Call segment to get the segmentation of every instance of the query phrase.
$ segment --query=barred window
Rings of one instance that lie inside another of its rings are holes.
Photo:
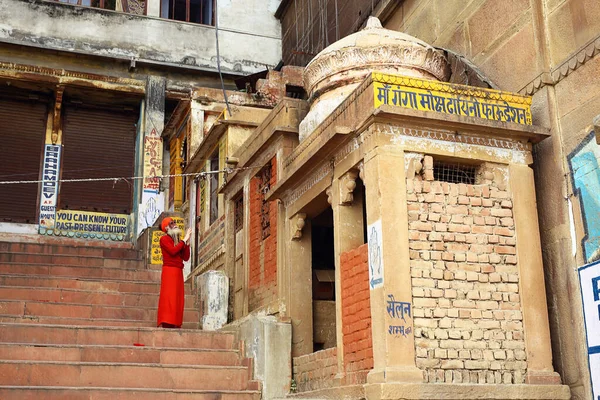
[[[470,165],[454,163],[434,162],[433,173],[434,171],[434,180],[452,183],[474,184],[476,174],[477,166],[473,165]]]
[[[266,200],[266,194],[269,192],[271,183],[271,163],[269,162],[262,170],[259,174],[259,185],[258,189],[262,200],[261,209],[261,218],[262,238],[263,240],[270,236],[270,204]]]
[[[234,228],[236,233],[243,229],[243,219],[244,213],[243,196],[238,197],[234,202]]]

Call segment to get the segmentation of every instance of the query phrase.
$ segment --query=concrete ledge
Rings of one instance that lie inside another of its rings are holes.
[[[417,384],[385,383],[383,384],[371,384],[365,385],[365,393],[368,400],[388,399],[393,400],[431,399],[440,400],[462,400],[467,399],[490,400],[570,400],[570,388],[565,385],[499,385],[479,384]]]

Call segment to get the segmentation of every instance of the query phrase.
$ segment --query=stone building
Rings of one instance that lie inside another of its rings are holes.
[[[161,264],[154,242],[158,217],[168,211],[193,230],[193,256],[186,270],[191,283],[208,270],[221,271],[229,280],[228,329],[243,339],[264,398],[436,399],[441,398],[588,399],[595,374],[589,357],[577,268],[598,259],[597,188],[598,153],[594,123],[600,104],[598,65],[600,7],[594,0],[336,1],[271,1],[6,0],[0,3],[0,130],[5,151],[20,158],[18,163],[0,163],[0,175],[9,180],[39,180],[38,184],[14,184],[0,196],[0,233],[20,234],[133,243],[147,251],[149,264]]]
[[[273,15],[279,1],[226,1],[213,8],[213,1],[89,1],[43,1],[7,0],[0,3],[0,14],[3,24],[0,34],[0,63],[2,132],[4,151],[18,156],[18,162],[3,162],[0,173],[7,180],[43,181],[43,184],[12,184],[0,201],[0,231],[133,242],[165,210],[180,210],[185,198],[182,179],[159,179],[154,177],[178,173],[194,152],[211,122],[224,110],[226,96],[232,105],[271,107],[271,102],[236,90],[228,94],[224,89],[235,89],[235,80],[276,66],[281,58],[280,25]],[[192,114],[188,107],[193,100]],[[58,185],[58,178],[66,181]]]

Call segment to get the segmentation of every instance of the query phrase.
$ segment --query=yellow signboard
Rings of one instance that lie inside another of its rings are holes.
[[[377,73],[373,73],[372,77],[373,83],[375,108],[385,105],[400,107],[423,111],[431,111],[454,115],[480,118],[490,120],[530,125],[532,124],[531,108],[531,98],[526,96],[493,90],[399,76]]]
[[[56,214],[55,230],[74,233],[76,237],[94,237],[118,240],[123,240],[129,236],[129,216],[125,214],[113,214],[68,210],[58,210]]]
[[[157,229],[152,232],[150,251],[150,259],[151,264],[155,264],[159,265],[162,264],[162,252],[160,246],[160,238],[166,234],[159,229]],[[176,223],[179,228],[183,231],[185,231],[184,226],[184,219],[179,217],[171,217]]]

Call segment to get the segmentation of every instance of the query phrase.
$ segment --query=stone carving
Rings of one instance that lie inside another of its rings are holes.
[[[292,217],[290,221],[291,233],[291,240],[300,240],[302,237],[302,231],[305,225],[306,215],[305,213],[297,213]]]
[[[340,205],[348,205],[352,203],[354,198],[353,193],[356,186],[356,180],[358,177],[358,170],[350,170],[339,179],[339,185]]]
[[[447,81],[450,73],[448,61],[444,53],[409,35],[399,32],[383,29],[381,23],[377,18],[371,17],[364,29],[337,42],[325,49],[307,65],[304,75],[304,83],[311,97],[315,96],[315,92],[326,91],[328,86],[332,86],[334,79],[327,83],[321,85],[322,82],[336,75],[345,75],[337,78],[343,78],[346,84],[363,80],[366,75],[372,71],[384,68],[395,68],[415,69],[424,71],[440,80]],[[374,42],[368,37],[379,35],[379,40]],[[352,70],[357,70],[355,74],[348,74]],[[363,42],[369,44],[364,46]]]
[[[332,193],[332,189],[333,188],[329,187],[326,189],[327,201],[329,205],[332,205],[333,200]]]

